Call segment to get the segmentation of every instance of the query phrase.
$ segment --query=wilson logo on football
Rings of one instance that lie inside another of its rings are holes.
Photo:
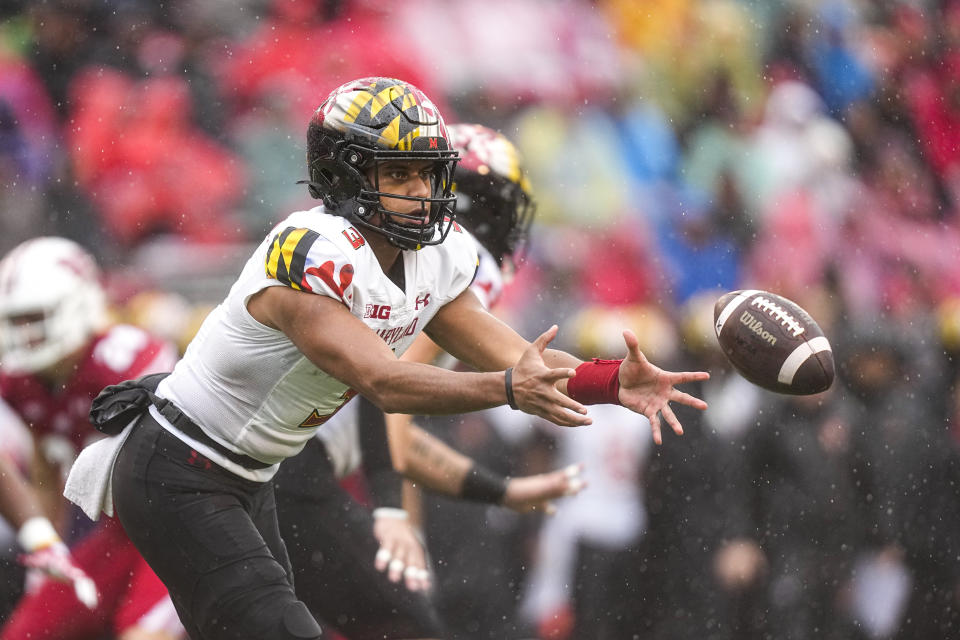
[[[759,336],[771,345],[776,345],[777,338],[764,329],[762,322],[754,317],[750,312],[745,310],[740,317],[740,322]]]

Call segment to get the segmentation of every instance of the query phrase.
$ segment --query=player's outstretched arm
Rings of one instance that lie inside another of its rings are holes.
[[[702,410],[707,408],[706,402],[689,394],[675,388],[675,385],[709,379],[709,374],[705,372],[671,372],[663,370],[649,362],[640,350],[637,337],[630,331],[624,331],[623,336],[628,352],[619,369],[619,402],[624,406],[647,417],[651,425],[654,441],[662,445],[661,424],[660,415],[679,436],[683,433],[682,426],[668,403],[677,402]]]
[[[498,406],[507,402],[504,370],[480,373],[454,372],[429,365],[400,361],[378,335],[350,313],[342,303],[331,298],[282,287],[270,287],[257,293],[248,303],[249,312],[259,322],[284,332],[312,363],[366,397],[383,410],[390,413],[433,414],[461,413]],[[523,386],[516,399],[530,412],[562,425],[573,426],[590,423],[585,407],[556,391],[556,381],[574,375],[568,368],[551,369],[543,363],[542,352],[550,338],[543,336],[525,351],[516,368],[522,375]]]
[[[503,505],[520,513],[535,511],[542,511],[551,516],[556,510],[552,500],[563,497],[575,495],[588,485],[581,477],[582,464],[576,464],[549,472],[530,476],[510,478],[507,487],[503,500]]]
[[[12,525],[18,529],[17,541],[26,553],[18,558],[29,569],[39,571],[54,578],[71,584],[78,599],[90,609],[96,608],[98,600],[96,586],[83,570],[77,566],[70,553],[44,512],[32,490],[13,463],[0,454],[0,514]]]
[[[441,308],[425,329],[428,336],[451,355],[481,371],[501,371],[511,369],[512,406],[561,426],[578,426],[592,424],[583,405],[562,392],[566,380],[574,375],[573,367],[581,362],[570,355],[546,349],[559,330],[554,325],[530,343],[510,327],[488,312],[473,292],[468,289],[458,297]]]
[[[542,510],[549,513],[553,510],[551,500],[578,493],[586,484],[580,476],[582,465],[574,465],[552,472],[531,476],[508,478],[483,467],[467,456],[457,451],[410,421],[405,428],[408,440],[398,471],[418,485],[435,492],[452,497],[505,506],[519,512]],[[388,414],[387,421],[409,420],[408,416]]]
[[[558,330],[553,326],[533,343],[528,343],[513,330],[488,312],[469,290],[441,310],[427,328],[429,334],[439,345],[458,358],[482,370],[510,367],[514,362],[513,382],[517,406],[527,412],[541,415],[558,424],[565,424],[530,409],[524,404],[532,396],[524,389],[528,373],[536,368],[528,365],[542,366],[554,371],[575,369],[576,376],[559,376],[555,379],[557,391],[578,401],[578,406],[603,403],[620,404],[646,416],[650,421],[656,444],[662,443],[660,415],[680,435],[683,429],[668,403],[679,402],[702,410],[706,408],[705,402],[677,389],[676,385],[710,378],[707,372],[667,372],[650,363],[640,350],[636,336],[630,331],[623,332],[628,356],[622,361],[583,362],[566,352],[546,348]]]

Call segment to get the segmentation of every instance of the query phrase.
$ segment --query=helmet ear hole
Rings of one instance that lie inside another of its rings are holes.
[[[362,182],[359,173],[351,167],[339,165],[331,160],[321,159],[314,162],[311,172],[311,183],[308,188],[310,193],[314,198],[321,199],[329,206],[336,207],[348,200],[358,195],[362,187]]]

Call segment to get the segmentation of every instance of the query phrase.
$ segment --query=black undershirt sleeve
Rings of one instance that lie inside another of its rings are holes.
[[[402,476],[393,468],[388,442],[385,417],[382,411],[362,396],[357,398],[359,405],[358,412],[359,434],[363,471],[374,507],[402,508]]]

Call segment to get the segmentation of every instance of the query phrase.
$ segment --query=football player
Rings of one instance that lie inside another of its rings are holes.
[[[417,87],[391,78],[363,78],[337,87],[316,111],[307,129],[308,188],[324,205],[293,213],[276,226],[256,249],[223,302],[209,315],[170,376],[161,381],[146,412],[116,435],[86,448],[72,469],[66,491],[90,515],[116,510],[125,530],[166,585],[190,636],[207,639],[320,638],[321,628],[293,591],[288,558],[279,533],[271,479],[282,461],[299,452],[330,417],[359,392],[386,413],[435,414],[461,413],[507,404],[565,427],[591,424],[585,403],[619,403],[648,416],[659,440],[660,414],[677,432],[682,430],[669,401],[705,408],[705,402],[676,389],[674,385],[710,377],[704,372],[669,373],[646,361],[632,332],[623,332],[628,354],[624,360],[583,362],[563,352],[546,349],[558,330],[555,325],[530,343],[486,311],[469,287],[478,264],[474,240],[454,222],[453,171],[458,158],[437,108]],[[459,372],[398,359],[422,330],[449,353],[479,371]]]
[[[87,419],[91,401],[104,386],[145,373],[172,368],[177,356],[174,348],[127,324],[108,326],[105,296],[99,281],[99,270],[92,257],[76,243],[59,237],[42,237],[22,243],[0,261],[0,397],[31,429],[36,450],[29,478],[6,460],[0,466],[0,513],[19,530],[18,541],[27,554],[23,563],[58,580],[28,580],[28,592],[0,631],[2,640],[33,638],[94,639],[108,633],[124,640],[182,637],[183,631],[164,587],[139,555],[115,519],[105,519],[67,551],[54,523],[67,530],[68,503],[61,496],[67,470],[79,451],[96,433]]]
[[[325,424],[299,454],[283,462],[274,480],[281,534],[291,557],[297,593],[313,614],[353,640],[438,637],[443,634],[436,609],[424,592],[430,581],[419,532],[403,507],[400,479],[393,464],[418,485],[449,496],[500,504],[521,512],[550,509],[550,499],[577,493],[583,486],[577,464],[549,474],[520,478],[503,478],[455,451],[398,413],[388,417],[392,424],[389,450],[384,414],[361,398]],[[460,155],[456,172],[457,220],[473,233],[480,262],[470,288],[487,307],[495,302],[521,254],[535,208],[516,148],[505,137],[485,126],[462,124],[447,127],[453,145]],[[337,481],[362,464],[373,512],[360,506]],[[408,353],[431,363],[441,351],[422,333]]]

